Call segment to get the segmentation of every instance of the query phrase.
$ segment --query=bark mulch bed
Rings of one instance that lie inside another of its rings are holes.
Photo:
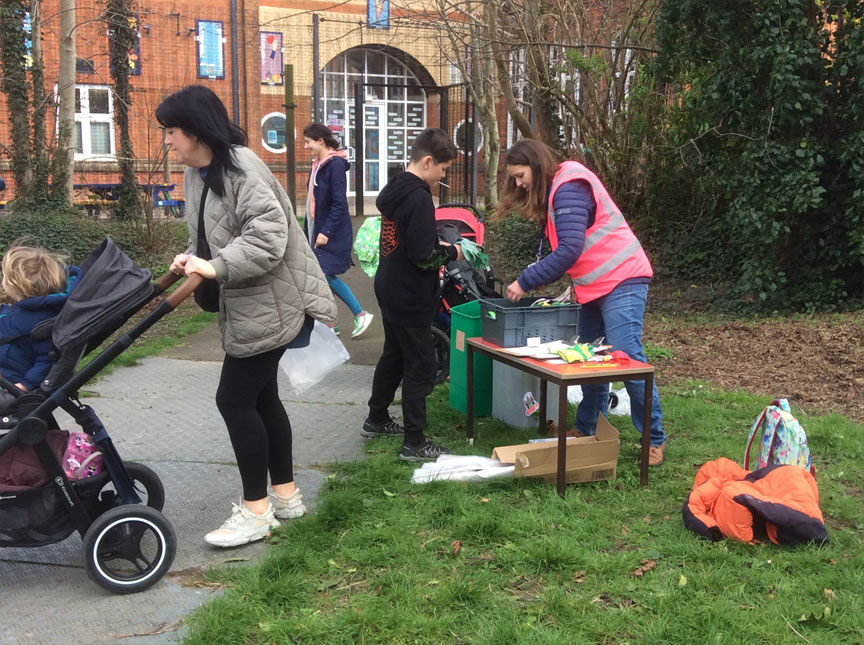
[[[750,322],[688,322],[682,318],[650,314],[646,317],[644,339],[665,355],[654,359],[660,384],[674,384],[697,378],[726,389],[741,389],[768,397],[781,396],[810,413],[834,412],[859,422],[864,422],[864,310],[854,313],[768,318]]]

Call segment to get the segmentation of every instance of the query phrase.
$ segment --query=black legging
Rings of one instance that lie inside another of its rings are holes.
[[[293,482],[292,439],[290,421],[278,394],[277,379],[280,359],[286,347],[280,347],[264,353],[244,358],[225,357],[216,396],[217,406],[227,426],[242,481],[244,499],[251,501],[267,498],[267,475],[268,469],[273,486]]]

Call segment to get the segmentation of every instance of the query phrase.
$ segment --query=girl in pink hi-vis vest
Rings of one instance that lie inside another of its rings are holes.
[[[581,163],[569,161],[559,164],[550,148],[537,140],[521,140],[509,150],[506,159],[507,180],[496,214],[497,218],[515,212],[543,226],[538,245],[537,261],[528,267],[507,289],[507,299],[517,303],[527,292],[555,281],[566,273],[571,279],[575,298],[582,306],[579,323],[579,336],[586,343],[604,336],[607,343],[638,361],[645,362],[642,340],[642,327],[649,282],[654,272],[641,245],[599,178]],[[580,436],[594,434],[598,413],[607,414],[609,385],[583,385],[583,400],[578,407],[576,425],[571,433]],[[667,439],[662,427],[662,410],[655,385],[652,398],[649,464],[657,466],[663,462]],[[631,419],[641,433],[644,404],[644,382],[632,381],[625,384],[631,400]],[[542,258],[543,239],[548,240],[552,253]]]

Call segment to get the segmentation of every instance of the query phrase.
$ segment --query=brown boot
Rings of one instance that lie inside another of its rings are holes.
[[[574,427],[575,428],[573,428],[567,432],[567,437],[572,437],[579,438],[587,436],[588,435],[583,434],[579,429]]]
[[[649,458],[648,460],[649,466],[658,466],[662,464],[664,460],[664,456],[667,444],[665,440],[660,446],[649,446]]]

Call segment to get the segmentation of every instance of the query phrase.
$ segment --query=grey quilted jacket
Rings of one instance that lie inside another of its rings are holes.
[[[249,148],[237,146],[233,150],[240,173],[229,172],[225,178],[225,194],[222,199],[209,190],[205,202],[204,224],[218,283],[221,287],[219,321],[223,347],[228,355],[239,358],[255,355],[285,345],[297,335],[303,323],[305,313],[325,323],[335,323],[337,313],[331,290],[310,247],[298,225],[288,196],[265,164]],[[187,223],[190,237],[187,253],[193,252],[197,244],[197,225],[199,205],[204,183],[198,168],[187,168],[184,178]]]

